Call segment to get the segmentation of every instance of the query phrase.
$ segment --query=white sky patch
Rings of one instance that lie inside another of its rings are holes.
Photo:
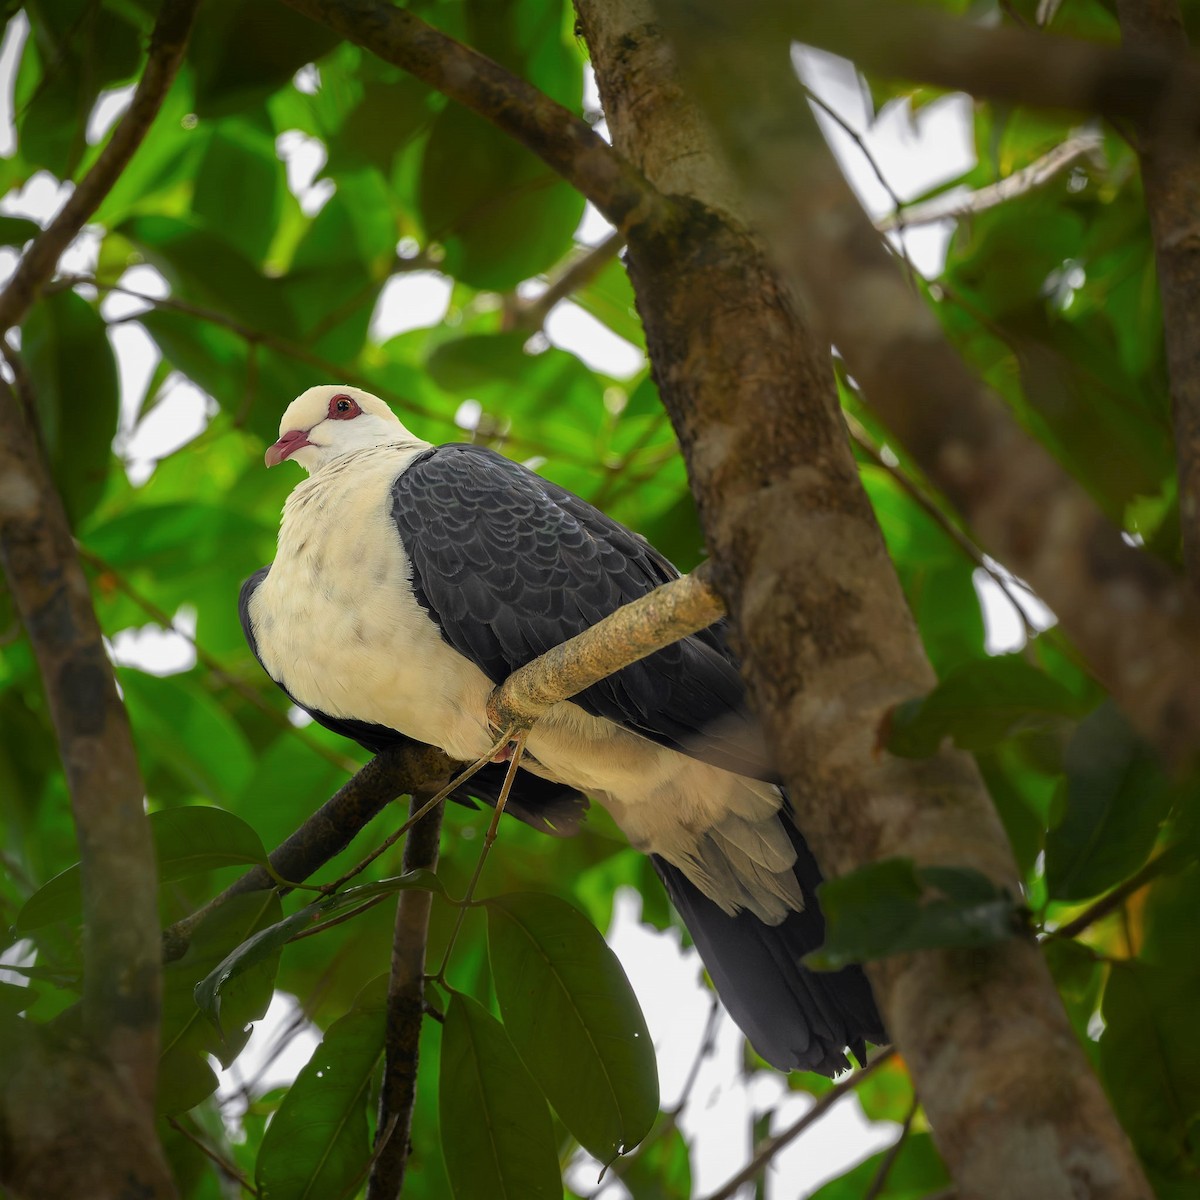
[[[435,271],[415,271],[393,275],[387,282],[381,292],[371,319],[368,337],[380,344],[401,333],[438,324],[447,312],[453,288],[453,280]]]
[[[174,629],[165,629],[155,623],[118,632],[111,641],[111,653],[114,662],[121,666],[129,666],[157,676],[166,676],[190,670],[196,663],[194,642],[196,627],[196,611],[186,604],[180,608],[172,619]]]
[[[627,378],[642,370],[646,364],[645,356],[640,349],[613,332],[604,324],[573,302],[565,300],[553,307],[545,322],[544,331],[551,344],[574,354],[592,369],[617,378]]]
[[[0,213],[10,216],[24,217],[35,221],[44,227],[48,224],[74,190],[74,183],[59,181],[44,169],[34,173],[21,188],[10,191],[0,201]]]
[[[37,951],[35,943],[30,939],[20,939],[0,952],[0,982],[18,986],[29,986],[29,977],[20,971],[9,970],[4,968],[19,967],[26,968],[34,966],[37,960]]]
[[[150,264],[139,264],[126,269],[117,282],[121,287],[153,299],[166,299],[170,293],[169,285],[160,272]],[[153,305],[123,291],[109,291],[103,298],[100,305],[101,314],[108,322],[119,321],[151,310]]]
[[[145,400],[149,384],[161,358],[157,345],[143,327],[136,323],[109,324],[107,333],[117,364],[119,378],[121,413],[119,441],[124,439],[134,428],[136,416]]]
[[[131,483],[137,486],[149,479],[158,460],[179,449],[202,433],[216,412],[216,404],[208,395],[182,376],[175,375],[168,380],[163,397],[143,420],[137,424],[125,442],[126,470]]]
[[[293,84],[300,93],[308,95],[314,95],[319,91],[321,84],[321,78],[319,69],[314,63],[309,63],[299,69],[293,77]]]
[[[455,412],[454,421],[457,427],[469,432],[474,432],[478,427],[483,412],[481,403],[474,399],[467,399],[460,404]]]
[[[18,65],[30,28],[25,12],[17,12],[8,22],[0,47],[0,157],[7,158],[16,154],[17,142],[14,120],[14,95]]]
[[[101,91],[88,118],[85,136],[89,145],[95,145],[102,141],[116,122],[122,117],[129,107],[137,85],[132,83],[122,87]]]
[[[298,130],[287,130],[276,138],[276,153],[285,166],[288,186],[305,215],[312,216],[319,212],[336,190],[334,180],[326,179],[314,182],[317,174],[324,166],[328,158],[326,149],[321,141]]]
[[[313,723],[313,719],[311,715],[299,707],[293,704],[288,710],[286,715],[289,722],[294,728],[304,728]]]
[[[580,222],[573,236],[577,243],[587,246],[596,246],[608,238],[615,228],[589,201],[585,206]]]
[[[1039,632],[1056,625],[1057,619],[1051,610],[1023,584],[998,564],[989,559],[989,566],[1004,578],[1009,589],[1007,593],[986,570],[978,567],[973,573],[972,579],[981,605],[985,631],[985,652],[994,655],[1018,651],[1026,645],[1027,637],[1021,611],[1030,625]]]

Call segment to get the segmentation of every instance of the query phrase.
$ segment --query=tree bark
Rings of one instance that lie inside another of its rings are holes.
[[[857,473],[844,433],[828,351],[800,322],[786,290],[737,216],[740,190],[720,166],[711,136],[688,98],[647,3],[578,1],[615,147],[667,193],[682,192],[690,217],[668,232],[632,229],[627,258],[659,387],[679,435],[716,569],[714,579],[734,619],[748,683],[805,834],[826,870],[837,874],[881,858],[905,855],[918,863],[968,865],[1013,888],[1017,878],[1011,855],[973,762],[947,749],[927,761],[905,761],[878,752],[877,731],[892,704],[932,687],[933,677]],[[1015,940],[985,951],[925,953],[892,958],[869,967],[890,1030],[909,1066],[963,1198],[1149,1197],[1149,1190],[1072,1033],[1036,946]]]

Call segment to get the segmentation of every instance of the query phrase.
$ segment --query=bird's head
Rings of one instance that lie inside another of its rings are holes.
[[[348,385],[319,385],[306,390],[289,405],[280,423],[280,437],[266,452],[265,461],[268,468],[291,458],[312,474],[335,459],[352,452],[381,444],[410,442],[416,445],[425,445],[406,429],[382,400],[363,390]]]

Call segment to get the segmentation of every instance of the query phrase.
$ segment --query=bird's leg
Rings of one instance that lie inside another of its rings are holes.
[[[455,925],[448,941],[441,965],[433,978],[444,985],[446,969],[482,871],[484,864],[497,835],[499,822],[510,794],[529,733],[529,730],[521,731],[509,744],[509,730],[503,735],[506,746],[511,745],[511,755],[508,768],[482,847],[459,910]]]

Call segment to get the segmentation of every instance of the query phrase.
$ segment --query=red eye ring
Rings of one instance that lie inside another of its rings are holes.
[[[328,413],[328,418],[336,420],[348,420],[360,415],[362,410],[357,402],[350,395],[343,393],[339,393],[330,398]]]

